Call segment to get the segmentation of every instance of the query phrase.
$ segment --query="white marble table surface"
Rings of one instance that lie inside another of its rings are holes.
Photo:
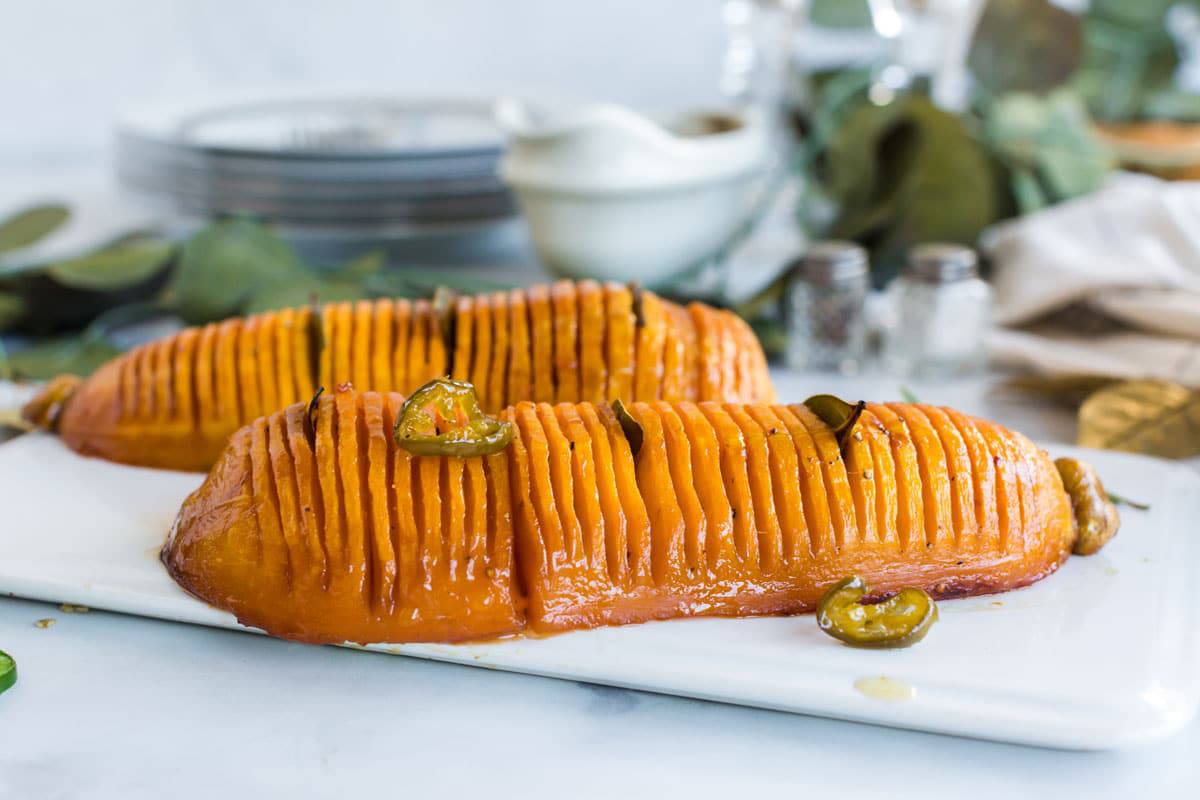
[[[1200,721],[1166,742],[1142,749],[1093,753],[1062,752],[960,739],[345,650],[294,644],[258,636],[104,613],[64,614],[54,605],[4,598],[0,602],[0,646],[19,661],[20,683],[0,698],[0,798],[77,798],[352,797],[357,792],[437,790],[442,797],[486,791],[493,797],[708,796],[747,796],[752,789],[851,791],[881,797],[938,796],[984,798],[1040,797],[1067,793],[1086,798],[1193,797],[1200,782]],[[1070,413],[997,396],[986,379],[937,386],[911,384],[921,399],[991,415],[1044,441],[1071,439]],[[814,385],[850,396],[895,397],[899,388],[893,378],[836,379],[779,374],[777,382],[785,396],[799,395]],[[46,616],[58,621],[46,630],[33,624]]]

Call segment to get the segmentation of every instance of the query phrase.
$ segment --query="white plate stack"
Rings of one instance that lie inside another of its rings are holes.
[[[395,99],[372,97],[320,97],[261,100],[228,100],[178,109],[158,109],[128,116],[119,125],[117,135],[117,173],[122,185],[140,195],[166,204],[181,216],[206,218],[245,213],[291,230],[382,237],[470,231],[513,216],[513,202],[496,171],[504,143],[487,102]]]

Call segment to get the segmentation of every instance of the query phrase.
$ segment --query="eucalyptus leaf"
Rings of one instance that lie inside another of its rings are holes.
[[[308,271],[291,247],[266,227],[244,217],[218,221],[191,237],[183,246],[179,262],[165,295],[166,301],[190,323],[196,324],[218,319],[237,313],[245,302],[266,286],[285,287],[308,276]],[[310,289],[298,290],[306,297]]]
[[[995,96],[1007,91],[1046,92],[1063,84],[1079,66],[1082,48],[1082,26],[1078,17],[1046,0],[988,0],[975,30],[968,58],[968,66],[979,85]]]
[[[146,280],[166,266],[175,250],[175,245],[168,241],[152,240],[134,240],[78,258],[56,263],[47,268],[47,274],[60,284],[71,288],[94,291],[110,291],[138,284]]]
[[[1082,446],[1146,454],[1167,458],[1185,458],[1200,455],[1200,393],[1175,383],[1155,380],[1137,380],[1122,382],[1096,392],[1085,401],[1079,411],[1078,443]]]
[[[1111,122],[1138,120],[1147,115],[1149,98],[1173,85],[1180,59],[1176,44],[1166,27],[1166,13],[1175,0],[1094,0],[1084,15],[1084,58],[1073,82],[1086,100],[1093,115],[1102,121]]]
[[[59,204],[47,204],[29,208],[0,221],[0,253],[27,247],[37,242],[57,229],[69,219],[70,211],[66,206]]]
[[[850,403],[836,396],[828,394],[813,395],[804,401],[804,405],[832,429],[840,449],[844,449],[853,433],[854,428],[866,407],[865,401]]]

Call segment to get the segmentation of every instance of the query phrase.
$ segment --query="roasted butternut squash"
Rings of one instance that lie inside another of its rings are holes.
[[[130,464],[186,470],[207,470],[234,431],[258,417],[311,397],[316,387],[350,383],[360,390],[410,392],[428,380],[447,375],[475,383],[482,405],[492,412],[523,399],[553,402],[614,399],[768,401],[774,399],[762,349],[746,324],[735,315],[693,302],[687,309],[639,291],[640,320],[636,317],[633,293],[626,286],[564,281],[520,291],[458,298],[449,312],[455,321],[450,343],[435,309],[428,301],[389,300],[325,305],[315,326],[310,308],[287,310],[216,323],[147,344],[111,361],[60,398],[53,427],[68,445],[82,453]],[[726,367],[704,372],[705,357],[726,360]],[[26,415],[35,420],[48,399],[41,396]]]
[[[184,504],[162,555],[170,574],[189,592],[274,635],[314,642],[457,641],[529,630],[542,633],[687,616],[781,614],[811,611],[829,586],[853,573],[882,593],[913,585],[941,598],[996,592],[1029,584],[1053,572],[1069,554],[1077,535],[1071,501],[1049,456],[1021,435],[947,409],[907,404],[869,405],[842,449],[828,426],[805,406],[661,401],[626,404],[643,435],[636,454],[610,405],[519,403],[500,414],[517,428],[507,450],[481,458],[412,457],[390,435],[401,396],[344,390],[321,398],[313,425],[302,403],[239,429],[202,486]]]

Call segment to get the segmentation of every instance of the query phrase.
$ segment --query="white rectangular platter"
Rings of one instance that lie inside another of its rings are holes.
[[[473,645],[381,645],[372,647],[396,654],[907,728],[1061,748],[1112,748],[1150,741],[1181,728],[1196,714],[1200,691],[1200,475],[1162,461],[1109,453],[1087,452],[1111,489],[1153,505],[1148,512],[1125,509],[1121,534],[1098,556],[1071,559],[1058,573],[1032,587],[1010,594],[941,602],[941,620],[921,644],[909,650],[879,652],[848,649],[819,632],[811,615],[787,618],[685,620]],[[179,621],[244,630],[233,617],[187,595],[169,579],[156,555],[180,504],[203,476],[127,467],[79,457],[48,436],[33,433],[0,446],[0,593]],[[864,690],[870,680],[881,677],[890,692]],[[1055,446],[1055,455],[1073,451]]]

